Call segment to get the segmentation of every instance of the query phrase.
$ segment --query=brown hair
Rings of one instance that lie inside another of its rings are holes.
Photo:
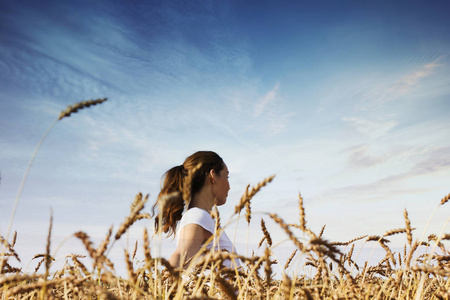
[[[210,151],[198,151],[186,158],[183,164],[170,169],[163,175],[164,181],[156,202],[153,206],[153,213],[158,209],[158,201],[164,196],[174,193],[174,196],[164,206],[163,211],[158,213],[155,219],[155,229],[159,230],[159,218],[162,216],[161,222],[162,226],[161,230],[169,235],[176,234],[177,223],[181,218],[185,208],[185,202],[183,198],[183,189],[190,185],[190,195],[194,195],[201,190],[210,171],[213,170],[218,174],[224,167],[224,163],[222,158],[214,152]],[[191,182],[186,184],[187,177],[191,178]],[[189,172],[195,172],[189,176]]]

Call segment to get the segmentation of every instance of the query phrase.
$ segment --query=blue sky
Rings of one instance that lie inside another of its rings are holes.
[[[418,239],[424,234],[448,232],[449,206],[439,207],[427,227],[427,220],[442,198],[449,194],[450,162],[450,37],[449,4],[444,1],[324,1],[313,4],[305,1],[94,1],[1,1],[0,6],[0,172],[0,233],[5,233],[19,184],[35,146],[44,132],[67,105],[84,100],[107,97],[108,101],[100,106],[89,108],[57,123],[48,136],[33,165],[20,201],[13,227],[18,233],[18,247],[33,254],[45,250],[45,237],[51,208],[54,216],[55,240],[61,240],[79,230],[84,230],[98,240],[106,233],[110,225],[119,226],[137,192],[150,193],[152,203],[159,191],[160,177],[169,168],[180,163],[194,151],[208,149],[218,152],[229,166],[231,188],[227,205],[221,208],[223,218],[229,217],[248,183],[255,184],[269,175],[276,174],[275,180],[254,199],[249,249],[255,249],[260,237],[259,220],[262,216],[274,234],[278,229],[263,212],[274,212],[292,223],[298,219],[297,196],[300,191],[304,198],[308,223],[316,232],[326,223],[325,238],[332,240],[348,240],[364,234],[381,234],[390,229],[404,227],[403,210],[407,208]],[[134,230],[130,239],[140,239],[144,222]],[[246,235],[246,225],[240,224],[238,234]],[[64,243],[77,247],[77,241],[71,240]],[[33,241],[38,234],[44,238]]]

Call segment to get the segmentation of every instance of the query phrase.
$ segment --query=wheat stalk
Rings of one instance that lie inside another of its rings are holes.
[[[34,274],[13,274],[15,275],[1,276],[0,279],[0,286],[6,286],[12,283],[16,283],[26,281],[30,281],[34,280],[38,278],[42,278],[42,275]]]
[[[97,249],[96,252],[96,257],[100,257],[103,256],[107,248],[108,243],[109,245],[111,235],[112,235],[113,226],[111,226],[105,238],[105,239],[100,245]]]
[[[15,216],[18,204],[29,172],[38,152],[44,141],[47,136],[56,123],[63,118],[70,116],[70,114],[75,112],[80,109],[101,103],[107,100],[106,98],[103,99],[93,100],[81,102],[77,103],[72,106],[67,107],[66,111],[62,112],[61,113],[58,119],[53,122],[41,138],[36,147],[27,166],[26,170],[20,184],[19,189],[14,202],[13,207],[8,224],[7,232],[4,239],[9,240],[9,236]],[[1,255],[3,255],[5,251],[5,247],[2,247]],[[2,263],[0,260],[0,271],[2,268]]]
[[[266,285],[269,286],[270,284],[271,276],[272,272],[270,256],[271,253],[269,248],[266,248],[265,251],[264,255],[265,265],[264,272],[265,270],[266,281]]]
[[[82,270],[82,272],[86,275],[84,276],[88,276],[90,274],[85,265],[78,260],[79,257],[75,255],[71,256],[71,258],[75,265]]]
[[[258,191],[263,187],[272,181],[275,176],[276,175],[272,175],[272,176],[266,178],[262,181],[259,183],[249,191],[249,189],[250,185],[247,185],[246,190],[244,194],[241,198],[239,203],[235,208],[235,214],[237,214],[241,212],[241,211],[245,206],[247,202],[251,200]]]
[[[89,236],[85,233],[80,231],[75,233],[74,236],[81,240],[91,258],[95,260],[98,256],[98,252],[94,248],[92,245],[92,243],[89,238]]]
[[[354,242],[362,239],[367,237],[367,235],[363,235],[365,236],[361,236],[353,239],[347,242],[332,242],[331,244],[338,246],[345,246],[350,244]]]
[[[135,200],[132,205],[130,210],[130,214],[126,217],[125,221],[121,224],[114,238],[116,240],[120,239],[120,238],[136,220],[136,217],[144,207],[144,206],[148,199],[149,195],[147,194],[144,199],[141,193],[139,193],[135,198]]]
[[[272,245],[272,240],[270,234],[265,225],[265,223],[263,219],[261,217],[261,228],[263,232],[265,240],[266,240],[270,248]]]
[[[13,235],[13,238],[11,244],[11,248],[14,248],[16,241],[17,235],[17,231],[15,231]]]
[[[219,285],[220,289],[224,292],[227,297],[232,300],[237,300],[236,291],[230,283],[223,278],[222,279],[219,275],[216,279],[216,281]]]
[[[58,120],[60,120],[66,117],[69,117],[72,113],[76,113],[79,110],[95,105],[100,104],[106,101],[107,99],[108,98],[105,98],[101,99],[91,100],[79,102],[72,105],[67,106],[66,110],[62,111],[61,112],[59,117]]]
[[[280,218],[275,214],[269,214],[270,217],[287,233],[289,238],[296,246],[299,250],[304,251],[304,245],[297,239],[289,228],[289,226]]]
[[[401,229],[393,229],[386,232],[383,236],[384,237],[390,236],[402,233],[407,233],[408,229],[404,228],[399,228]]]
[[[306,229],[305,210],[303,204],[303,199],[301,195],[301,193],[299,193],[298,198],[299,198],[298,203],[300,214],[300,229],[303,231],[307,230]]]
[[[136,256],[137,252],[138,245],[138,241],[136,240],[134,249],[132,257],[132,260],[134,260]]]
[[[0,242],[5,248],[9,250],[11,256],[14,256],[20,263],[21,261],[19,256],[13,247],[12,244],[8,243],[6,239],[4,239],[1,235],[0,237]],[[5,253],[3,253],[1,257],[5,256]]]
[[[133,264],[126,249],[124,249],[124,253],[126,264],[128,277],[132,284],[135,285],[136,283],[137,277],[135,273],[133,268]]]
[[[291,299],[292,295],[291,291],[293,286],[293,283],[290,277],[285,274],[283,274],[281,284],[281,289],[285,299]]]
[[[450,198],[450,194],[449,194],[442,199],[441,200],[440,205],[443,205],[448,202]]]
[[[323,225],[320,232],[318,236],[320,239],[323,235],[324,231],[326,227],[326,223],[325,225]]]
[[[291,262],[298,250],[299,249],[295,249],[291,254],[289,258],[287,260],[284,267],[284,270],[286,270],[289,266]]]
[[[143,238],[144,242],[143,248],[144,246],[144,254],[146,261],[147,264],[152,260],[150,248],[149,243],[148,233],[147,228],[144,228],[144,234]]]
[[[46,271],[45,273],[47,278],[48,272],[49,274],[49,269],[51,261],[50,256],[51,235],[51,234],[53,222],[53,218],[52,213],[51,211],[50,222],[48,233],[46,248],[45,263]]]
[[[410,221],[408,217],[408,213],[406,209],[404,211],[404,216],[406,227],[407,240],[409,245],[411,246],[412,244],[412,232],[411,225]]]

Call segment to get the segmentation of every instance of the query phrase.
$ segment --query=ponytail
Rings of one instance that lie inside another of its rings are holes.
[[[183,187],[183,179],[187,174],[187,173],[182,164],[181,166],[176,166],[168,170],[164,175],[164,181],[163,186],[158,196],[157,200],[152,209],[154,214],[156,209],[159,209],[158,205],[158,201],[162,196],[174,193],[178,193],[171,197],[171,201],[164,206],[163,211],[158,214],[155,219],[155,227],[158,231],[160,223],[159,220],[162,214],[162,226],[161,230],[169,235],[175,234],[176,226],[177,222],[181,219],[184,208],[184,203],[181,192]]]
[[[162,213],[160,210],[155,219],[155,227],[157,231],[160,229],[169,236],[176,233],[177,223],[182,217],[185,207],[185,202],[183,199],[183,187],[188,175],[189,171],[195,171],[191,178],[190,191],[192,198],[202,188],[210,171],[213,170],[218,173],[223,169],[224,165],[222,158],[214,152],[210,151],[199,151],[188,157],[182,165],[176,166],[170,169],[163,175],[164,179],[163,185],[156,201],[152,209],[154,215],[156,210],[159,210],[158,201],[162,197],[166,195],[172,194],[170,201],[165,204]],[[159,228],[160,222],[161,217],[161,228]]]

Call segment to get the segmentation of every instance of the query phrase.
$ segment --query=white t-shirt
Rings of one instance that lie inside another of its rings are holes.
[[[225,250],[230,253],[234,253],[236,252],[233,244],[224,231],[223,230],[218,240],[214,234],[215,232],[215,221],[208,212],[200,208],[196,207],[192,207],[183,213],[182,217],[178,226],[178,232],[177,243],[179,242],[180,232],[183,227],[189,224],[196,224],[200,226],[209,232],[214,235],[214,239],[205,247],[209,250],[212,249],[215,243],[215,250]],[[232,266],[231,261],[227,260],[223,262],[225,266],[230,267]],[[237,267],[241,265],[239,260],[236,260]]]

